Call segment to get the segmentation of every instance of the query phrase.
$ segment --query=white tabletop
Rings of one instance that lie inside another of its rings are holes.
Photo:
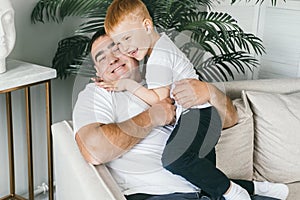
[[[26,62],[8,59],[6,65],[7,71],[4,73],[0,74],[0,92],[6,90],[30,84],[33,84],[38,82],[56,78],[56,70],[52,68],[40,66],[40,65],[30,63]]]

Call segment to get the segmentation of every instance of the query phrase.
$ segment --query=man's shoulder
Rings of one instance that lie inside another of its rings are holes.
[[[112,98],[109,92],[99,87],[93,83],[88,83],[85,87],[79,94],[75,105],[73,109],[73,113],[74,131],[75,133],[82,127],[89,124],[97,122],[107,123],[112,121],[112,115],[111,117],[112,109]]]
[[[85,92],[95,92],[97,87],[99,87],[94,83],[88,83],[82,91]]]
[[[88,83],[85,87],[79,94],[78,98],[82,98],[87,97],[92,98],[90,97],[101,96],[106,97],[110,96],[110,93],[104,89],[102,88],[101,88],[94,83]]]
[[[77,112],[88,111],[92,111],[96,108],[100,109],[107,109],[112,102],[113,97],[112,97],[111,93],[102,88],[101,88],[94,83],[90,83],[85,86],[85,87],[78,95],[75,106],[74,107],[73,112]]]

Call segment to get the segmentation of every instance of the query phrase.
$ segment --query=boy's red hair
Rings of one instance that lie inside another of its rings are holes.
[[[149,19],[152,20],[148,10],[145,4],[140,0],[114,0],[110,6],[108,7],[104,24],[105,30],[107,34],[114,30],[115,27],[127,17],[132,17],[132,20],[140,20],[141,22],[145,19]]]

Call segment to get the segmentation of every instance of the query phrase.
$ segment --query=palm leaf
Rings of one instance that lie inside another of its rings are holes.
[[[40,22],[44,23],[46,19],[46,21],[48,21],[52,20],[56,22],[60,21],[59,20],[57,17],[58,13],[58,11],[60,8],[60,0],[40,0],[36,5],[33,10],[31,14],[31,22],[33,23]]]
[[[238,52],[231,53],[224,55],[220,55],[211,57],[199,65],[195,66],[196,70],[199,72],[200,76],[203,80],[210,81],[229,81],[228,76],[230,76],[234,80],[234,76],[231,69],[235,69],[238,73],[245,73],[245,68],[247,68],[251,71],[253,71],[253,68],[258,66],[259,64],[257,60],[251,55],[246,52],[242,51],[238,51]],[[215,78],[218,77],[217,79]]]
[[[212,0],[143,0],[150,12],[154,22],[158,29],[165,31],[173,40],[183,31],[191,31],[192,40],[186,41],[188,43],[193,40],[200,47],[198,53],[202,56],[193,58],[193,62],[198,63],[203,62],[196,67],[203,66],[203,69],[207,69],[206,72],[211,71],[215,77],[218,70],[220,76],[226,79],[226,76],[233,76],[230,70],[234,69],[239,72],[244,73],[243,67],[248,65],[252,67],[256,65],[257,60],[249,54],[252,50],[256,54],[261,54],[265,52],[262,41],[253,34],[245,33],[243,31],[232,17],[226,13],[208,12],[201,12],[200,7],[211,8]],[[84,35],[94,33],[98,28],[103,26],[106,10],[112,0],[40,0],[36,5],[32,13],[31,18],[32,22],[39,22],[54,21],[59,23],[69,16],[78,16],[87,19],[79,27],[74,36],[60,41],[56,54],[53,60],[53,67],[57,69],[59,77],[64,78],[77,70],[82,61],[82,56],[87,54],[86,49],[89,38]],[[208,52],[213,56],[207,60],[203,60],[203,56],[203,52]],[[209,66],[214,66],[209,70]],[[247,52],[242,54],[238,52]],[[228,61],[228,57],[232,59]],[[232,0],[233,4],[236,1]],[[226,66],[231,64],[231,67]]]
[[[71,65],[65,70],[69,71],[67,72],[74,75],[80,75],[86,77],[91,77],[95,76],[96,70],[95,70],[93,62],[90,56],[86,56],[75,60],[79,61],[77,62],[82,64],[75,64]]]
[[[101,13],[96,11],[95,13],[94,11],[92,12],[87,14],[90,19],[90,20],[80,25],[78,30],[76,30],[76,34],[81,34],[92,33],[96,32],[99,28],[104,26],[105,14],[106,13]]]
[[[277,2],[277,0],[271,0],[271,5],[276,6]],[[261,3],[261,4],[265,1],[263,0],[256,0],[255,4]],[[236,0],[232,0],[231,3],[232,4],[236,3],[238,1]],[[252,0],[246,0],[246,2],[250,2]],[[285,2],[286,2],[286,0],[282,0]]]
[[[190,30],[192,33],[192,38],[202,46],[207,51],[214,55],[221,54],[227,54],[237,50],[236,47],[245,50],[249,53],[253,50],[257,54],[261,54],[265,52],[264,46],[262,45],[262,41],[254,35],[249,33],[244,33],[242,29],[238,25],[236,21],[229,15],[225,13],[216,13],[200,12],[198,20],[184,25],[181,29],[186,30]],[[220,51],[218,52],[214,51],[216,47]]]
[[[53,59],[52,63],[52,67],[56,69],[57,70],[57,74],[59,78],[64,79],[71,74],[70,73],[70,72],[66,70],[70,65],[79,65],[83,62],[79,59],[74,59],[77,58],[84,57],[88,55],[87,49],[90,38],[85,36],[76,35],[62,40],[58,43],[58,46],[57,51]]]
[[[105,13],[108,6],[111,2],[112,1],[106,0],[52,0],[40,0],[36,5],[33,10],[31,16],[31,20],[33,23],[40,22],[50,21],[61,22],[68,16],[83,16],[95,9],[102,9],[102,12]]]

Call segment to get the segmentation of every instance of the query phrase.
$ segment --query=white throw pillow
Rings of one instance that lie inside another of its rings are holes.
[[[245,95],[242,91],[242,99],[236,99],[232,101],[237,110],[239,118],[238,124],[230,128],[223,130],[219,141],[216,147],[216,155],[217,167],[223,171],[228,177],[236,179],[252,180],[253,176],[253,140],[254,136],[253,121],[252,113]]]
[[[280,94],[260,92],[251,91],[247,91],[246,94],[249,100],[252,110],[254,118],[255,135],[254,146],[254,178],[260,180],[266,180],[276,182],[281,182],[288,183],[300,181],[300,92],[289,94]]]

